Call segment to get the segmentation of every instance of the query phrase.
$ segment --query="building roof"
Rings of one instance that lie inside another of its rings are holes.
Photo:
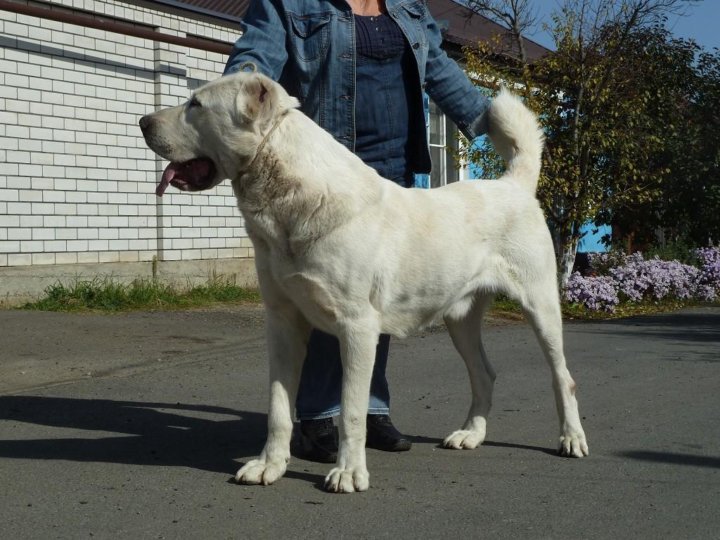
[[[493,21],[475,13],[453,0],[427,0],[429,10],[438,23],[443,33],[445,44],[458,53],[462,47],[475,45],[479,42],[488,40],[498,35],[505,36],[507,42],[508,31]],[[232,22],[239,22],[247,10],[251,0],[152,0],[152,3],[161,4],[170,7],[184,10]],[[525,43],[526,51],[530,61],[541,57],[551,51],[534,42],[526,39]],[[511,53],[510,56],[518,56]]]
[[[506,45],[510,43],[509,32],[505,28],[485,17],[474,13],[469,9],[452,0],[428,0],[427,4],[431,13],[443,32],[445,45],[451,44],[458,49],[468,46],[475,46],[480,42],[487,41],[499,35]],[[524,43],[528,59],[532,61],[548,54],[550,50],[526,38]],[[518,51],[512,51],[513,47],[509,47],[511,51],[509,55],[516,58],[520,55]]]
[[[150,3],[161,4],[171,7],[193,12],[233,22],[239,22],[247,10],[251,0],[149,0]]]

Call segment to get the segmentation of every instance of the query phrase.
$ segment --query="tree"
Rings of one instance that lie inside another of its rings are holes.
[[[630,72],[629,79],[638,79],[644,98],[641,110],[635,116],[635,122],[631,127],[635,142],[632,155],[623,155],[622,148],[614,150],[609,156],[611,173],[623,175],[623,159],[639,174],[652,179],[654,190],[652,195],[618,202],[602,219],[613,224],[614,231],[622,233],[625,247],[629,251],[645,245],[658,243],[658,233],[675,220],[667,214],[670,207],[690,185],[679,185],[676,179],[683,178],[683,184],[694,175],[690,172],[697,169],[694,146],[699,136],[699,119],[693,119],[698,85],[702,83],[695,66],[700,49],[695,42],[673,38],[668,30],[659,24],[637,30],[629,36],[630,53],[623,67]],[[674,232],[670,236],[677,237]]]
[[[509,41],[508,48],[515,53],[522,66],[528,65],[524,40],[524,36],[537,25],[537,10],[533,10],[532,0],[468,0],[467,5],[473,13],[478,13],[506,28],[508,32]]]
[[[653,159],[659,138],[657,126],[649,121],[646,112],[655,97],[656,85],[648,85],[642,62],[643,51],[638,49],[638,32],[659,27],[667,14],[680,12],[687,3],[680,0],[566,0],[560,11],[554,14],[552,26],[556,51],[530,65],[525,58],[516,55],[516,63],[498,62],[499,57],[508,57],[507,40],[497,39],[465,52],[469,71],[480,75],[477,83],[520,85],[524,90],[529,106],[538,113],[546,133],[546,147],[538,194],[553,233],[562,283],[566,282],[572,268],[583,223],[607,218],[615,209],[648,203],[660,196],[663,170],[659,161]],[[507,22],[530,16],[528,3],[498,0],[494,2],[471,2],[477,11],[499,22],[504,21],[484,4],[505,5],[507,11],[515,10]],[[489,164],[494,160],[482,147],[471,156]],[[521,50],[515,30],[505,22],[516,49]]]
[[[679,105],[668,155],[669,167],[672,172],[666,179],[663,190],[664,195],[656,209],[659,220],[658,225],[668,239],[702,246],[720,240],[720,154],[720,55],[716,49],[713,53],[701,50],[690,42],[696,53],[692,61],[693,75],[693,85],[687,92],[687,99]]]

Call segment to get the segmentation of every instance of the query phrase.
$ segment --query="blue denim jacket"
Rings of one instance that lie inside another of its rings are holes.
[[[243,33],[235,44],[225,69],[225,74],[237,71],[246,62],[253,62],[259,71],[277,81],[292,95],[301,100],[301,109],[349,149],[354,151],[355,41],[354,19],[350,6],[343,0],[253,0],[241,25]],[[413,50],[418,70],[418,93],[424,90],[470,140],[486,132],[488,100],[469,80],[463,71],[441,48],[442,38],[438,27],[422,0],[386,0],[387,12],[399,26]],[[430,156],[425,139],[422,169],[414,172],[429,172]]]

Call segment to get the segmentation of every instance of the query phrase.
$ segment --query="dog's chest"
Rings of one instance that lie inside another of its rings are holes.
[[[330,286],[319,279],[308,274],[300,272],[284,274],[280,281],[280,285],[287,296],[313,325],[326,331],[330,331],[340,317],[342,303],[339,300],[337,292]]]

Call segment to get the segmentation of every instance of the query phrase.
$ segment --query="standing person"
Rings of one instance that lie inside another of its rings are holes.
[[[415,173],[428,173],[431,165],[421,96],[423,89],[470,140],[486,132],[488,101],[441,48],[442,36],[423,0],[252,0],[242,24],[243,35],[236,42],[225,69],[226,74],[251,67],[281,83],[288,93],[301,101],[301,110],[386,179],[407,187],[413,187]],[[332,462],[336,461],[338,442],[332,418],[339,414],[342,371],[338,339],[315,329],[310,338],[296,402],[296,409],[305,457],[319,461]],[[408,451],[412,443],[394,427],[389,416],[389,391],[385,373],[388,358],[390,335],[380,335],[371,384],[366,446],[387,451]]]

